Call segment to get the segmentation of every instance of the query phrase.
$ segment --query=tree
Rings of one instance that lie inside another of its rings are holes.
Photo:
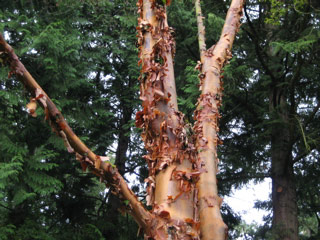
[[[118,197],[127,203],[127,209],[143,229],[148,238],[162,239],[170,237],[177,238],[196,239],[200,237],[199,228],[201,233],[201,239],[224,239],[226,234],[226,226],[223,222],[219,212],[221,201],[217,194],[216,174],[218,162],[216,148],[219,140],[217,136],[219,115],[218,110],[221,103],[222,89],[220,85],[221,69],[231,57],[231,49],[235,34],[239,27],[239,20],[242,13],[243,1],[233,1],[227,16],[225,25],[219,42],[206,51],[204,43],[204,31],[201,21],[201,14],[198,8],[199,30],[199,41],[201,53],[201,61],[197,67],[201,71],[200,78],[202,91],[195,114],[196,122],[193,130],[184,122],[182,113],[178,111],[173,69],[174,42],[171,35],[171,30],[168,26],[165,8],[171,1],[138,1],[140,17],[138,25],[138,40],[140,47],[140,63],[142,67],[140,78],[141,85],[140,92],[140,97],[143,102],[143,110],[137,113],[136,124],[144,130],[142,136],[148,153],[145,157],[148,163],[149,168],[147,205],[152,205],[152,212],[147,211],[137,199],[115,167],[109,162],[107,157],[102,157],[95,154],[75,135],[54,103],[28,72],[19,60],[9,45],[1,38],[2,61],[9,65],[11,70],[30,92],[33,97],[28,105],[30,113],[34,114],[38,102],[44,109],[46,118],[55,133],[62,138],[69,151],[75,153],[84,170],[88,168],[110,186]],[[213,187],[208,189],[208,184]]]
[[[319,128],[317,128],[319,103],[317,74],[313,67],[318,66],[319,36],[317,19],[319,18],[315,3],[303,1],[284,2],[276,1],[247,1],[245,8],[246,24],[242,27],[243,33],[234,51],[241,57],[233,59],[226,72],[226,79],[234,78],[234,86],[226,86],[226,94],[232,106],[238,106],[235,108],[239,129],[246,130],[232,133],[231,137],[225,141],[226,150],[231,157],[233,153],[229,140],[237,148],[241,142],[243,148],[247,149],[246,154],[235,149],[235,157],[246,156],[246,161],[250,165],[237,165],[231,171],[238,171],[239,178],[245,173],[247,177],[260,177],[269,176],[272,180],[272,202],[268,204],[262,204],[259,206],[270,206],[272,210],[273,237],[280,239],[299,239],[298,225],[299,215],[305,212],[305,206],[309,205],[308,210],[313,209],[311,215],[316,225],[316,218],[319,213],[314,204],[319,198],[318,188],[313,188],[313,197],[309,198],[309,184],[316,168],[310,171],[310,165],[314,165],[317,160],[314,156],[318,153],[319,135]],[[300,226],[304,225],[302,220]]]

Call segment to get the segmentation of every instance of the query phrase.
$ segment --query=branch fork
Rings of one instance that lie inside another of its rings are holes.
[[[221,143],[218,137],[219,108],[221,104],[223,87],[222,82],[222,69],[231,57],[231,49],[236,33],[240,26],[240,20],[244,0],[233,0],[227,15],[220,39],[217,44],[206,50],[205,41],[205,32],[199,0],[195,0],[195,5],[197,17],[200,55],[201,59],[195,68],[199,70],[200,89],[202,92],[199,98],[194,116],[196,121],[192,131],[190,126],[184,122],[182,113],[178,111],[177,98],[173,67],[173,57],[175,53],[175,43],[171,34],[172,30],[167,24],[166,6],[170,5],[171,0],[138,0],[137,6],[139,15],[137,32],[141,70],[140,81],[140,98],[142,102],[143,109],[136,114],[136,126],[143,129],[142,138],[148,153],[145,157],[149,167],[149,176],[145,181],[147,185],[147,205],[153,206],[151,211],[146,210],[135,194],[130,190],[127,184],[116,168],[108,161],[108,157],[96,155],[77,137],[53,102],[25,68],[12,49],[0,34],[0,57],[2,64],[10,67],[10,74],[15,74],[31,94],[32,98],[27,106],[29,112],[34,118],[37,104],[44,108],[45,118],[55,133],[61,137],[69,153],[74,153],[84,171],[89,170],[100,178],[120,200],[127,200],[129,203],[126,209],[134,218],[145,233],[145,239],[163,240],[168,239],[201,240],[224,240],[227,235],[227,228],[222,219],[220,212],[222,200],[218,195],[216,175],[218,162],[217,145]],[[189,137],[188,133],[193,132],[193,136]]]

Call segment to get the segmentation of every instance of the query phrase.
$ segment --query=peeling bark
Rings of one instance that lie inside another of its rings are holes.
[[[140,16],[137,29],[138,35],[140,63],[142,67],[140,76],[141,90],[140,98],[142,101],[143,110],[137,113],[136,121],[136,125],[143,129],[142,139],[149,154],[145,156],[149,169],[149,177],[145,180],[148,184],[148,190],[147,203],[153,206],[152,212],[167,220],[167,237],[175,239],[198,239],[197,224],[194,212],[194,190],[195,186],[192,173],[194,155],[191,150],[194,145],[187,146],[186,141],[187,137],[183,118],[183,114],[178,111],[173,66],[173,57],[175,49],[175,43],[171,34],[172,30],[167,23],[166,6],[162,5],[161,1],[151,0],[139,0],[138,4]],[[185,222],[188,218],[189,223]]]
[[[196,145],[198,152],[198,163],[199,167],[205,169],[205,172],[201,174],[197,183],[200,224],[201,239],[210,240],[225,239],[227,236],[227,228],[222,219],[220,211],[220,207],[222,200],[218,195],[216,175],[218,171],[217,165],[219,161],[217,153],[217,146],[220,142],[217,135],[219,130],[218,125],[218,121],[220,117],[218,110],[221,104],[223,87],[222,84],[222,69],[231,57],[231,48],[237,32],[240,26],[240,19],[242,15],[242,9],[244,4],[244,0],[233,0],[227,14],[226,20],[219,41],[204,53],[200,46],[201,55],[201,62],[197,67],[200,71],[199,77],[200,79],[200,89],[202,92],[198,100],[197,109],[194,114],[195,122],[194,130],[196,138]],[[204,38],[204,29],[199,34],[199,46]],[[198,9],[198,25],[201,26],[201,13]],[[196,8],[200,8],[200,2],[196,1]]]
[[[231,4],[221,36],[217,44],[206,50],[203,24],[200,6],[200,1],[196,1],[197,16],[199,29],[199,44],[201,55],[201,61],[198,65],[201,92],[195,113],[196,122],[193,128],[184,122],[184,115],[178,111],[173,65],[175,46],[172,31],[167,22],[166,7],[172,1],[152,0],[138,0],[138,33],[139,53],[141,69],[140,82],[140,97],[143,109],[136,114],[136,126],[143,129],[142,138],[148,153],[145,157],[149,168],[149,177],[145,180],[148,184],[147,191],[147,204],[152,206],[151,212],[147,211],[139,201],[117,170],[108,162],[106,157],[97,156],[74,134],[61,113],[43,90],[24,67],[12,49],[0,34],[0,55],[2,62],[10,66],[11,71],[24,85],[34,97],[28,105],[29,111],[33,116],[38,103],[45,109],[46,118],[55,133],[62,138],[69,152],[74,153],[84,170],[88,168],[95,174],[100,177],[119,199],[129,201],[126,211],[131,214],[145,233],[145,239],[163,239],[206,240],[210,239],[223,240],[227,238],[227,228],[221,217],[220,208],[222,200],[218,195],[216,178],[218,161],[217,152],[217,146],[220,141],[217,137],[219,113],[223,89],[221,79],[222,68],[231,57],[231,48],[240,24],[244,0],[233,0]],[[119,156],[126,152],[119,149]]]

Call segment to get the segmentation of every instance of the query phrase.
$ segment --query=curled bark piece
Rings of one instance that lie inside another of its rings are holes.
[[[32,117],[36,117],[38,115],[36,114],[37,102],[33,99],[30,100],[30,101],[26,106],[29,113]]]
[[[74,153],[74,150],[71,146],[67,138],[67,137],[63,131],[60,131],[60,135],[64,142],[65,147],[66,147],[69,153]]]

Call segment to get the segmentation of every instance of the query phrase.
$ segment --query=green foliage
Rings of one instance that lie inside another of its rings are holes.
[[[270,10],[269,10],[267,18],[265,19],[265,23],[273,25],[278,26],[283,22],[289,12],[290,11],[294,11],[300,14],[310,14],[310,7],[312,7],[311,2],[307,0],[301,0],[285,1],[271,0],[267,0],[267,3],[270,3]]]
[[[14,234],[15,230],[15,226],[11,224],[4,226],[0,225],[0,239],[3,240],[10,240],[12,235]]]
[[[186,78],[186,83],[182,88],[187,97],[185,98],[178,98],[179,102],[179,103],[185,111],[183,112],[192,113],[193,110],[194,112],[196,102],[198,97],[199,97],[200,93],[198,85],[199,85],[199,80],[198,75],[199,73],[195,68],[196,63],[192,60],[188,60],[186,68],[184,72],[184,74]],[[192,117],[188,116],[189,121],[191,121]]]
[[[297,202],[299,211],[300,225],[305,227],[302,218],[309,219],[314,222],[309,226],[318,225],[314,217],[319,211],[317,204],[319,197],[318,184],[312,181],[318,170],[317,163],[319,158],[314,156],[319,153],[319,124],[319,114],[313,115],[319,101],[319,93],[314,89],[319,89],[318,74],[319,60],[317,52],[319,48],[319,14],[305,5],[299,7],[300,12],[295,9],[291,1],[247,1],[247,13],[250,19],[244,22],[233,49],[233,58],[230,65],[225,67],[224,82],[225,94],[223,100],[220,134],[224,141],[224,145],[220,149],[222,163],[220,168],[221,184],[222,189],[228,188],[229,184],[237,186],[240,182],[244,183],[251,177],[258,181],[265,176],[273,177],[270,167],[281,163],[275,161],[275,148],[279,150],[282,146],[271,145],[271,139],[281,139],[283,129],[290,129],[291,143],[287,146],[289,159],[295,159],[285,163],[286,168],[293,165],[297,194]],[[247,239],[280,239],[271,232],[272,214],[265,219],[265,226],[246,226],[242,231],[243,235],[247,234]],[[258,202],[255,207],[272,211],[272,202]],[[310,238],[315,237],[317,233],[311,233]],[[284,177],[288,173],[279,173]],[[301,239],[305,237],[301,230]],[[242,179],[238,182],[235,178]]]
[[[320,234],[318,226],[318,220],[316,215],[314,214],[312,215],[300,215],[299,218],[299,231],[301,235],[301,238],[299,238],[303,240],[308,239],[317,239],[320,235]]]
[[[289,42],[284,41],[272,42],[271,45],[271,49],[273,56],[277,55],[280,50],[282,50],[288,53],[299,53],[303,51],[308,51],[312,49],[313,45],[319,41],[320,37],[320,31],[315,29],[311,29],[310,33],[304,36],[303,36],[295,41]]]
[[[287,13],[288,9],[284,3],[283,1],[273,0],[269,0],[270,4],[271,2],[270,16],[265,20],[267,24],[278,25],[280,25],[281,21],[281,17],[282,19],[286,13]]]
[[[127,137],[132,137],[127,133],[133,125],[132,121],[121,122],[122,113],[129,110],[129,121],[131,114],[138,105],[138,81],[137,50],[135,46],[135,32],[136,20],[134,2],[112,1],[66,1],[2,1],[0,11],[1,22],[0,29],[30,72],[50,96],[54,102],[63,113],[74,131],[99,155],[104,155],[112,149],[121,124],[125,125]],[[80,164],[74,161],[74,155],[68,155],[61,139],[54,135],[44,121],[44,112],[37,109],[38,119],[33,119],[26,111],[25,104],[29,101],[30,97],[15,78],[7,79],[8,69],[0,68],[1,73],[0,92],[0,152],[0,213],[2,217],[0,221],[0,239],[110,239],[127,238],[126,233],[135,236],[137,229],[131,218],[124,227],[125,232],[118,230],[110,221],[107,200],[103,187],[90,173],[81,173]],[[131,156],[138,159],[141,153],[133,150]],[[107,229],[108,222],[113,226]],[[126,231],[126,226],[133,228]]]
[[[224,20],[223,18],[213,13],[208,13],[206,27],[206,35],[208,39],[208,42],[211,42],[211,39],[213,39],[215,43],[216,42],[219,40],[221,31],[225,21]]]

